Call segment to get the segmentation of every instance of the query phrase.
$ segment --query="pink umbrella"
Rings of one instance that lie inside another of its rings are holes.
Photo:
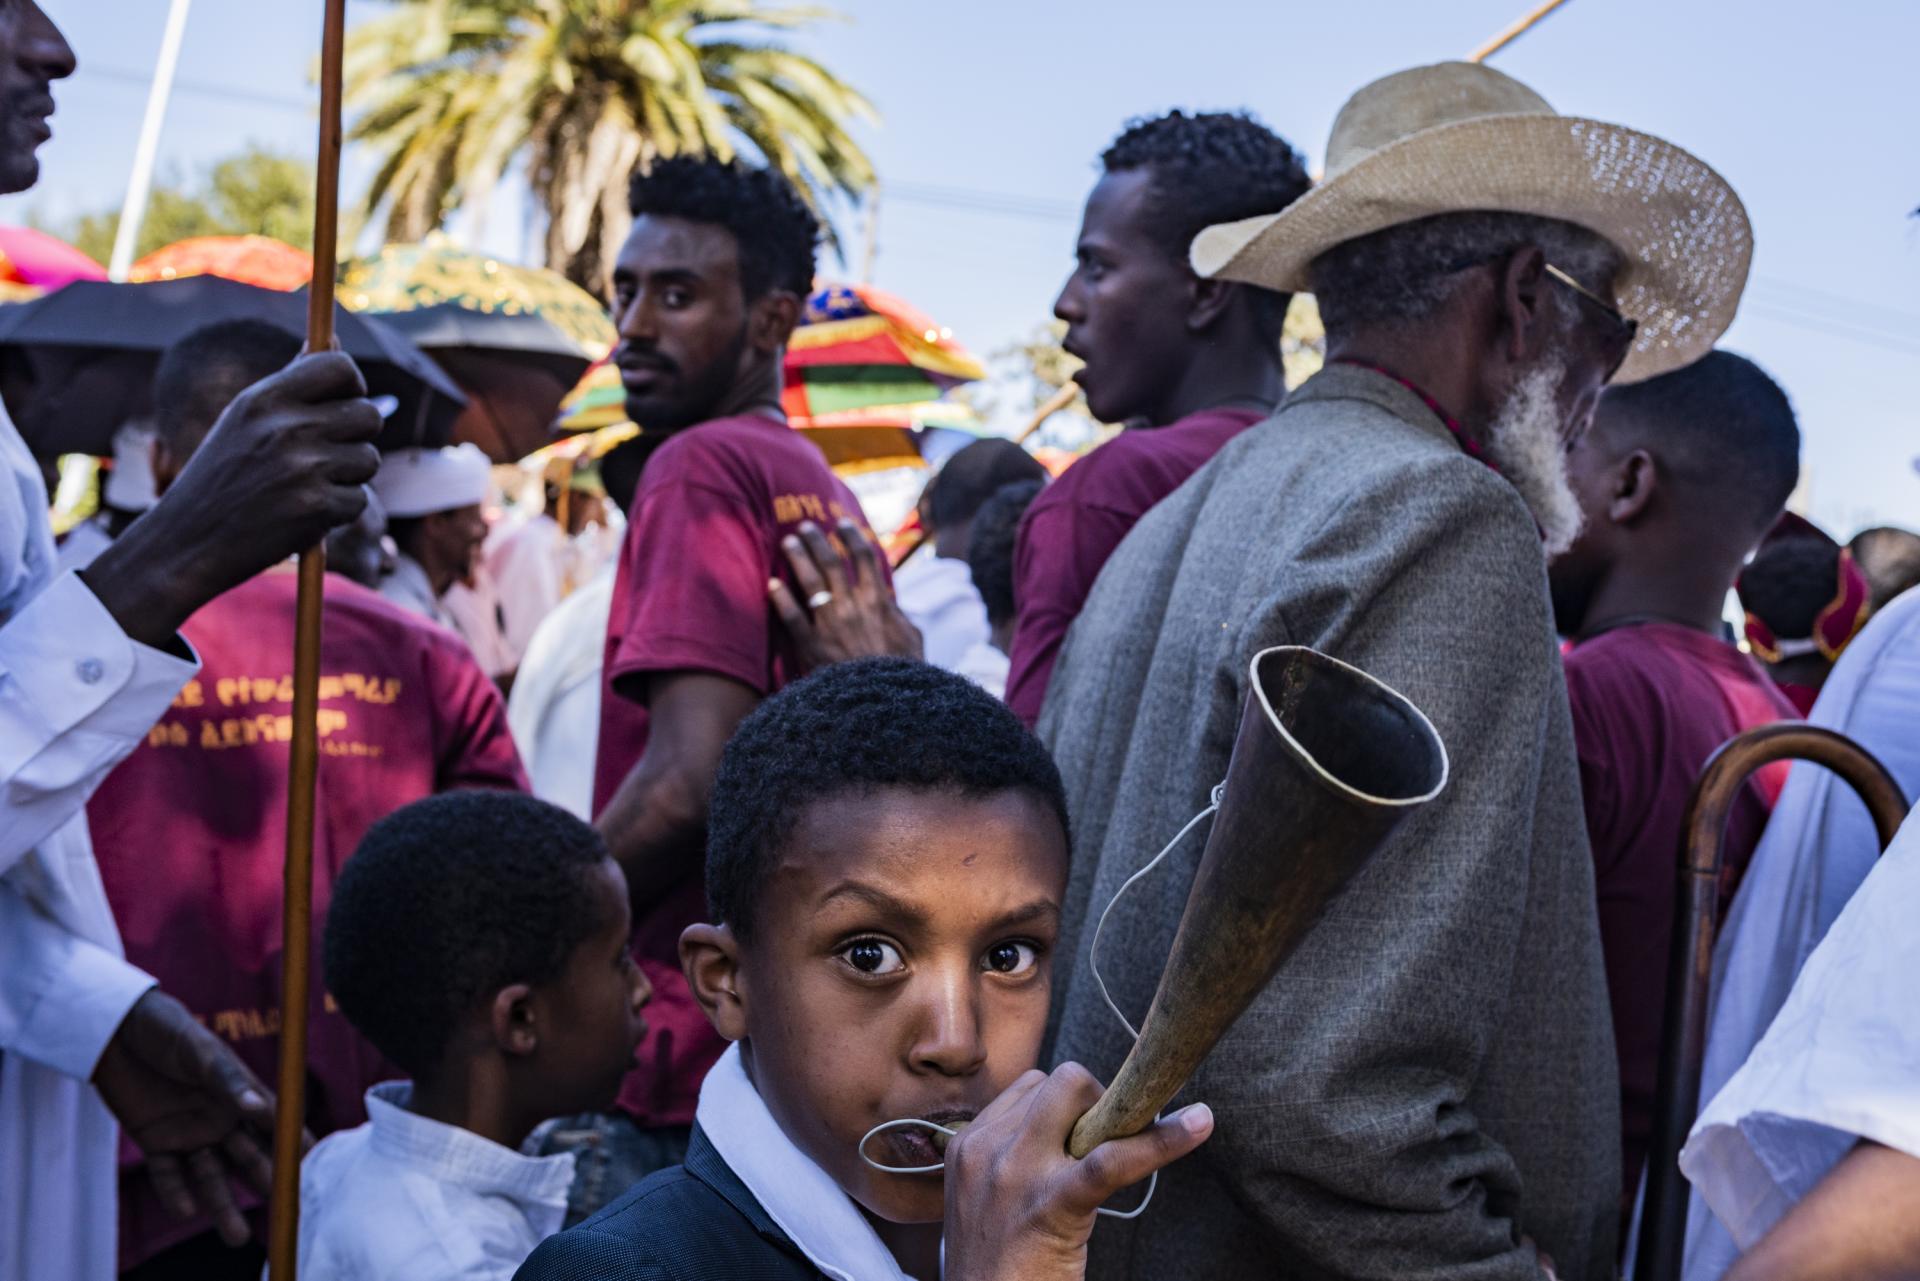
[[[29,228],[0,226],[0,280],[51,291],[78,280],[102,281],[107,279],[107,271],[86,254],[48,234]]]

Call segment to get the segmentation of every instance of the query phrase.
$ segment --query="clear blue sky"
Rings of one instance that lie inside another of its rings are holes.
[[[1313,4],[1250,0],[979,0],[955,6],[920,0],[838,0],[847,20],[804,33],[798,42],[872,96],[885,121],[865,135],[885,185],[876,282],[914,300],[984,354],[1041,324],[1067,265],[1078,211],[1100,150],[1127,117],[1173,107],[1249,107],[1318,161],[1332,116],[1351,89],[1393,68],[1462,55],[1529,6],[1532,0],[1358,0]],[[1812,515],[1841,535],[1878,520],[1920,526],[1920,218],[1906,216],[1920,201],[1920,98],[1914,91],[1920,3],[1876,0],[1813,7],[1776,0],[1707,4],[1654,0],[1572,0],[1496,62],[1536,87],[1560,110],[1618,121],[1668,137],[1713,162],[1743,195],[1757,229],[1755,275],[1726,345],[1757,358],[1787,386],[1802,415]],[[190,172],[253,140],[303,153],[312,147],[307,72],[316,42],[321,0],[195,0],[177,95],[162,145],[162,168]],[[18,221],[30,207],[51,217],[118,204],[166,6],[162,0],[42,0],[73,40],[83,68],[58,94],[60,110],[38,190],[0,202],[0,221]],[[523,231],[510,210],[489,220],[489,247],[514,253]],[[354,3],[350,22],[381,7]],[[349,188],[365,173],[349,159]]]

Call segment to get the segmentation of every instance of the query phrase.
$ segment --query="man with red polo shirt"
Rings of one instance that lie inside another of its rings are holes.
[[[722,747],[743,716],[796,673],[790,643],[775,633],[768,583],[786,570],[780,541],[807,520],[828,528],[845,518],[864,523],[857,500],[807,439],[788,428],[780,408],[782,353],[813,277],[819,223],[779,174],[736,163],[677,156],[634,178],[629,199],[635,222],[615,264],[613,313],[621,338],[614,357],[626,388],[626,410],[645,432],[668,437],[646,463],[620,557],[608,626],[594,792],[596,822],[627,876],[634,907],[636,954],[655,989],[647,1037],[619,1102],[623,1118],[596,1121],[576,1178],[576,1214],[620,1192],[631,1180],[681,1159],[702,1078],[724,1047],[688,993],[677,956],[680,931],[705,915],[702,869],[707,799]],[[835,603],[814,592],[812,608],[831,611]]]
[[[1582,533],[1548,568],[1557,629],[1572,641],[1565,672],[1595,874],[1602,950],[1613,1017],[1621,1094],[1623,1196],[1630,1198],[1638,1184],[1650,1136],[1684,813],[1692,787],[1709,756],[1725,741],[1754,726],[1797,716],[1794,709],[1758,664],[1728,641],[1723,616],[1728,593],[1746,557],[1774,524],[1798,479],[1799,429],[1783,391],[1751,361],[1714,350],[1692,365],[1642,382],[1608,388],[1592,426],[1568,451],[1569,473],[1584,517]],[[1757,773],[1730,814],[1722,912],[1757,843],[1785,776],[1784,765]]]
[[[1022,523],[1015,552],[1015,625],[1005,700],[1030,726],[1038,720],[1058,650],[1107,559],[1143,514],[1178,487],[1234,436],[1270,414],[1284,393],[1279,342],[1290,295],[1195,275],[1187,247],[1205,226],[1279,211],[1307,191],[1309,180],[1299,157],[1286,141],[1244,114],[1174,112],[1130,125],[1101,157],[1105,172],[1086,201],[1075,266],[1055,304],[1055,315],[1068,324],[1064,346],[1086,363],[1075,376],[1095,417],[1131,426],[1077,463],[1035,499]]]
[[[202,664],[140,746],[106,778],[87,806],[102,878],[130,960],[155,977],[264,1079],[271,1079],[278,1046],[284,844],[296,576],[289,565],[266,571],[205,604],[181,628]],[[503,699],[457,636],[335,573],[327,575],[322,639],[315,853],[316,930],[323,924],[332,879],[372,823],[410,801],[461,787],[527,788],[508,728]],[[156,478],[163,493],[235,395],[293,361],[302,345],[296,336],[260,322],[238,321],[200,329],[168,350],[156,375]],[[145,1178],[138,1149],[122,1143],[120,1260],[124,1277],[253,1278],[263,1257],[257,1246],[234,1250],[221,1245],[207,1217],[181,1222],[166,1212]],[[308,1125],[318,1135],[363,1122],[366,1088],[397,1074],[327,1001],[315,973],[309,1050]]]

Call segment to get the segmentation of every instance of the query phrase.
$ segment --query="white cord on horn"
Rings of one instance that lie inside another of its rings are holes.
[[[1102,912],[1089,947],[1089,967],[1104,1002],[1135,1042],[1139,1039],[1139,1033],[1114,1002],[1100,974],[1097,957],[1100,939],[1109,915],[1126,891],[1161,864],[1199,824],[1217,812],[1223,800],[1225,785],[1224,781],[1211,789],[1210,804],[1196,815],[1148,862],[1127,878],[1114,894]],[[923,1174],[944,1172],[944,1163],[910,1167],[884,1165],[867,1155],[866,1146],[877,1134],[903,1128],[923,1128],[952,1138],[959,1130],[920,1118],[901,1118],[878,1124],[863,1135],[857,1149],[860,1158],[874,1169],[891,1174]],[[1158,1171],[1150,1176],[1148,1188],[1139,1205],[1125,1212],[1101,1207],[1095,1212],[1099,1215],[1124,1220],[1137,1219],[1149,1206],[1157,1189]]]

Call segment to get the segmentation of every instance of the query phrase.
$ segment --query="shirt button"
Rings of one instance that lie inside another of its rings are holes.
[[[104,666],[98,658],[86,658],[79,661],[76,665],[76,671],[79,678],[84,684],[92,685],[98,683],[104,674]]]

